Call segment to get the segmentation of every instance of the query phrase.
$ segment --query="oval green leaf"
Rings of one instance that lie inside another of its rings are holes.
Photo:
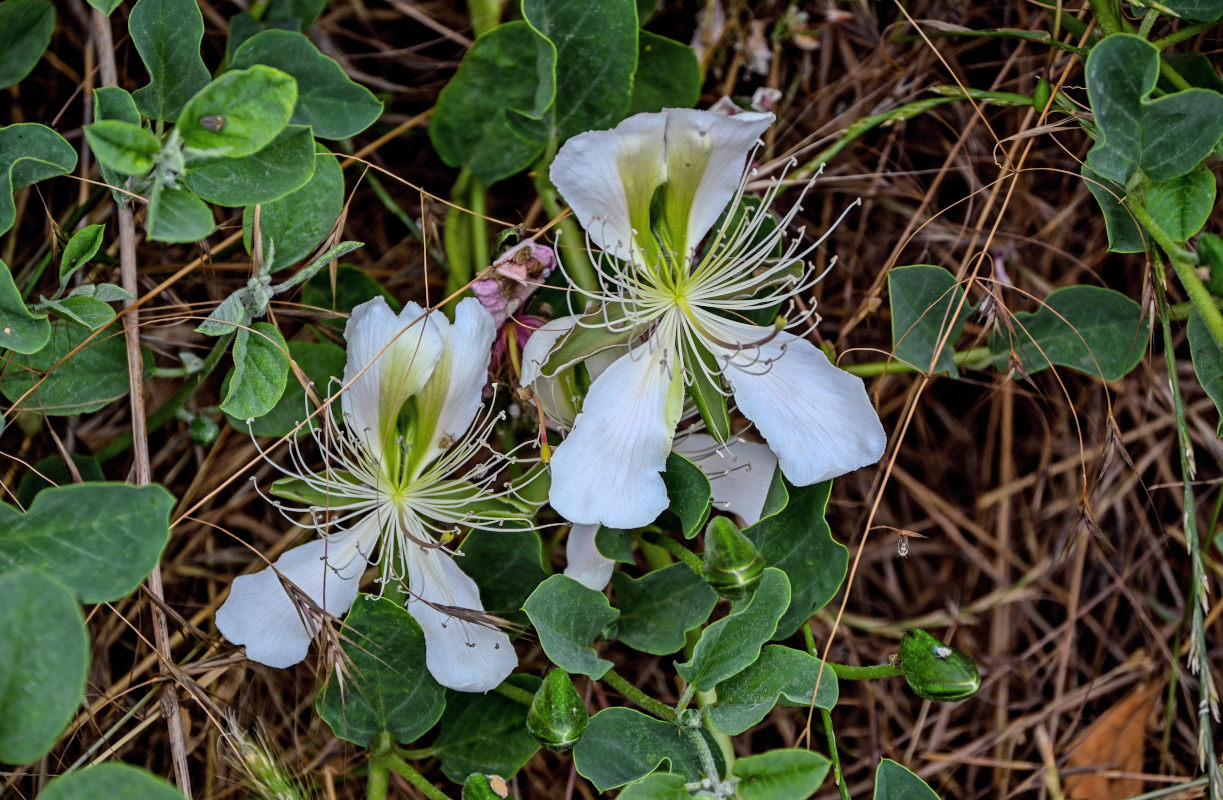
[[[430,140],[443,161],[453,167],[467,167],[486,185],[525,169],[542,153],[546,137],[542,128],[531,130],[529,125],[515,124],[515,120],[538,123],[553,101],[555,48],[523,21],[513,21],[498,26],[479,38],[467,52],[457,72],[440,94],[428,130]]]
[[[766,569],[755,593],[739,609],[704,629],[689,661],[675,664],[676,669],[683,678],[704,692],[712,689],[720,682],[744,670],[759,658],[761,646],[772,638],[775,630],[790,601],[790,584],[783,571],[771,567]]]
[[[49,44],[55,25],[55,12],[51,3],[46,0],[8,0],[0,4],[0,89],[4,89],[19,82],[30,73],[37,64]]]
[[[186,190],[166,187],[159,183],[155,188],[149,204],[147,222],[149,239],[153,241],[191,243],[207,237],[214,228],[213,212],[202,200]]]
[[[893,352],[896,358],[922,372],[945,372],[952,377],[959,376],[953,357],[954,347],[968,317],[975,307],[965,299],[964,292],[952,274],[942,267],[933,265],[912,265],[892,269],[888,275],[889,300],[891,311]]]
[[[296,428],[298,436],[309,431],[309,423],[298,428],[298,424],[314,411],[317,406],[307,401],[305,390],[296,370],[286,380],[286,389],[271,411],[256,418],[248,429],[246,420],[231,416],[226,417],[232,426],[243,433],[249,431],[257,436],[278,438],[287,435]],[[342,378],[346,355],[343,349],[329,342],[308,342],[294,341],[287,344],[290,358],[307,380],[313,383],[315,395],[321,402],[333,388],[332,379]],[[315,416],[313,425],[322,426],[322,416]],[[339,414],[339,403],[332,405],[334,413]],[[222,385],[222,391],[227,393],[228,385]]]
[[[316,163],[314,138],[308,127],[292,125],[283,129],[274,140],[257,152],[241,157],[222,157],[191,161],[182,177],[187,188],[206,201],[228,207],[269,202],[282,198],[305,185],[313,175]],[[277,246],[275,259],[280,263],[280,252]],[[309,209],[300,209],[298,213],[307,214]]]
[[[45,313],[35,314],[29,311],[7,265],[0,261],[0,347],[25,355],[36,353],[46,345],[51,335],[51,324]]]
[[[233,66],[238,68],[262,65],[273,67],[293,77],[297,81],[298,93],[291,121],[296,124],[312,126],[316,136],[325,139],[341,139],[356,135],[374,123],[382,112],[382,103],[366,88],[350,80],[335,60],[321,53],[307,37],[298,32],[272,29],[256,34],[244,42],[234,53]]]
[[[131,12],[128,22],[129,34],[150,76],[150,83],[131,94],[142,114],[153,119],[175,122],[187,101],[210,81],[210,73],[199,53],[204,31],[202,14],[195,0],[139,0]]]
[[[21,409],[61,416],[96,411],[111,402],[127,395],[130,387],[125,343],[121,333],[114,329],[95,334],[82,325],[61,320],[52,325],[48,344],[34,354],[12,359],[8,373],[0,382],[0,392],[13,404],[21,398]],[[151,358],[143,351],[145,374],[151,369]],[[93,334],[92,340],[85,342]]]
[[[603,710],[593,716],[582,739],[573,750],[576,770],[602,791],[621,786],[646,776],[662,765],[666,771],[684,776],[689,780],[699,780],[704,776],[701,760],[695,747],[673,722],[665,722],[626,707],[614,707]],[[720,748],[711,743],[711,749],[720,772],[724,771]],[[701,731],[707,742],[712,742],[706,731]]]
[[[0,596],[5,599],[0,605],[0,762],[24,764],[33,762],[48,753],[75,713],[83,698],[89,660],[88,639],[79,605],[71,593],[60,584],[43,574],[21,569],[10,571],[0,565]],[[0,563],[5,557],[0,550]]]
[[[884,758],[876,769],[873,800],[940,800],[937,794],[919,777],[893,760]]]
[[[156,564],[169,538],[169,515],[176,498],[157,484],[139,487],[118,483],[79,483],[39,491],[26,513],[0,502],[0,574],[19,569],[36,570],[61,582],[84,603],[113,602],[135,590]]]
[[[297,85],[292,76],[268,66],[257,65],[248,69],[227,71],[192,97],[182,111],[178,129],[185,145],[212,155],[234,157],[246,156],[261,150],[278,135],[289,122],[297,99]]]
[[[820,661],[805,652],[778,645],[768,645],[762,651],[759,659],[745,670],[717,685],[717,702],[707,708],[708,719],[718,730],[731,735],[741,734],[758,723],[777,705],[832,709],[839,697],[839,684],[831,668],[820,669]],[[812,697],[818,682],[819,692]]]
[[[822,755],[806,749],[778,749],[736,760],[732,768],[733,775],[740,780],[737,786],[738,796],[743,800],[805,800],[815,792],[829,771],[832,762]]]
[[[782,570],[789,579],[791,590],[789,607],[778,623],[774,638],[780,639],[792,635],[809,617],[828,603],[840,588],[846,576],[848,564],[848,549],[834,539],[825,517],[832,481],[797,488],[787,483],[778,470],[774,478],[775,493],[771,488],[770,498],[785,497],[784,508],[742,531],[759,549],[767,564]]]
[[[0,127],[0,234],[8,231],[14,223],[15,211],[13,192],[39,181],[69,173],[76,167],[77,157],[75,149],[57,133],[48,127],[33,122]]]
[[[161,143],[155,135],[138,125],[118,120],[103,120],[84,127],[86,138],[100,164],[117,173],[125,175],[143,175],[152,170],[161,148]]]
[[[580,673],[597,679],[602,677],[613,664],[609,661],[598,657],[591,646],[592,642],[607,625],[617,619],[619,611],[611,609],[605,596],[564,575],[553,575],[541,584],[525,602],[524,608],[536,630],[541,645],[551,661],[571,674]]]
[[[343,208],[345,196],[345,183],[338,159],[332,155],[316,152],[314,173],[307,183],[284,197],[262,204],[260,212],[260,229],[264,244],[264,252],[268,252],[268,242],[274,243],[275,257],[274,272],[292,265],[306,258],[331,231]],[[252,231],[254,220],[254,206],[246,206],[243,215],[244,245],[249,253],[252,249]]]
[[[437,737],[432,745],[433,755],[439,759],[443,771],[454,783],[461,783],[472,773],[497,774],[508,780],[538,751],[539,745],[526,729],[527,706],[498,693],[480,694],[446,691],[446,707]],[[533,695],[541,684],[540,678],[528,675],[512,675],[506,680],[512,685]]]
[[[1091,167],[1104,176],[1124,186],[1135,170],[1140,169],[1155,182],[1167,181],[1187,173],[1199,164],[1223,138],[1223,95],[1210,90],[1193,88],[1166,95],[1155,100],[1148,99],[1159,76],[1159,50],[1140,36],[1114,33],[1091,49],[1085,69],[1089,99],[1101,137],[1091,152]]]
[[[701,577],[685,564],[673,564],[660,570],[653,571],[637,580],[618,571],[612,577],[619,614],[617,639],[638,651],[665,656],[684,647],[687,632],[701,624],[708,618],[717,602],[718,595]]]
[[[382,732],[389,731],[403,744],[411,743],[430,730],[441,717],[445,706],[444,690],[426,668],[424,635],[415,619],[399,604],[384,598],[360,594],[347,616],[342,631],[342,647],[349,660],[342,685],[334,673],[320,691],[316,705],[319,714],[338,737],[366,747]]]
[[[280,332],[270,323],[256,322],[249,329],[243,328],[238,331],[233,348],[234,368],[229,378],[229,391],[219,407],[227,414],[242,420],[260,417],[273,409],[285,392],[289,369],[288,348]]]
[[[1017,312],[1012,319],[1009,343],[1006,328],[998,328],[989,342],[999,368],[1004,368],[1010,357],[1016,357],[1026,372],[1033,373],[1052,364],[1068,367],[1105,380],[1118,380],[1135,367],[1145,351],[1150,332],[1146,316],[1138,304],[1119,292],[1101,287],[1078,285],[1058,289],[1051,293],[1037,312]]]
[[[122,798],[134,800],[183,800],[183,795],[166,781],[134,766],[118,763],[95,765],[63,775],[49,783],[39,796],[40,800],[97,800],[101,798]]]

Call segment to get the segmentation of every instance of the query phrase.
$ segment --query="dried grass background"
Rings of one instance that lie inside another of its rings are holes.
[[[1127,785],[1159,790],[1197,775],[1197,679],[1185,668],[1190,587],[1174,421],[1161,348],[1157,345],[1126,379],[1109,385],[1063,369],[1026,377],[1019,363],[998,371],[966,371],[959,380],[904,374],[870,380],[896,459],[836,481],[829,515],[834,533],[858,559],[836,634],[837,599],[812,621],[817,644],[839,662],[885,662],[905,628],[918,624],[978,659],[984,684],[977,698],[948,705],[921,701],[898,680],[841,684],[842,702],[833,712],[851,795],[866,798],[879,757],[893,757],[922,775],[945,798],[1058,797],[1073,774],[1072,744],[1092,723],[1138,690],[1145,702],[1126,706],[1126,736],[1143,735],[1141,767]],[[825,247],[840,262],[816,289],[822,321],[814,335],[835,345],[844,364],[884,360],[891,346],[885,275],[892,266],[928,262],[977,278],[971,301],[991,295],[1002,310],[970,320],[966,336],[983,342],[1009,311],[1032,310],[1053,288],[1079,283],[1114,287],[1151,308],[1151,265],[1143,255],[1109,254],[1103,222],[1077,171],[1091,141],[1061,116],[959,101],[864,135],[832,160],[803,214],[810,230],[823,230],[854,197],[864,201]],[[217,634],[211,620],[232,578],[275,557],[301,537],[249,485],[271,479],[246,433],[227,428],[208,449],[192,445],[185,424],[171,423],[150,437],[152,475],[180,498],[173,537],[161,567],[172,641],[167,678],[154,653],[149,592],[87,610],[94,649],[85,709],[53,754],[30,768],[0,774],[5,797],[34,798],[46,780],[73,765],[104,758],[127,761],[172,778],[170,738],[181,735],[194,797],[218,800],[249,795],[225,757],[228,714],[244,729],[259,725],[290,770],[303,773],[323,797],[363,797],[363,752],[335,738],[313,712],[314,692],[327,667],[315,649],[305,664],[283,672],[251,664]],[[767,84],[785,92],[764,157],[809,159],[859,118],[920,98],[941,83],[1030,94],[1042,74],[1085,107],[1081,61],[1042,43],[943,35],[946,25],[1052,31],[1051,15],[1032,2],[810,3],[810,40],[776,42],[767,75],[748,72],[753,22],[770,32],[787,7],[780,0],[726,1],[726,28],[708,55],[702,105]],[[419,221],[435,246],[444,207],[418,189],[445,196],[455,175],[430,151],[422,120],[461,58],[471,34],[462,3],[402,0],[333,0],[310,35],[353,76],[389,101],[382,121],[356,139],[398,208]],[[194,324],[250,274],[243,251],[219,243],[241,230],[233,212],[204,247],[140,245],[142,293],[177,275],[142,308],[143,339],[168,366],[179,349],[207,352]],[[65,0],[50,51],[30,77],[5,94],[9,120],[51,123],[77,147],[98,60],[85,3]],[[401,300],[439,300],[445,276],[427,266],[422,244],[376,195],[359,162],[344,170],[352,195],[344,235],[368,244],[351,257]],[[123,401],[85,418],[50,418],[33,434],[6,431],[0,480],[12,489],[28,463],[56,452],[52,430],[69,450],[88,452],[130,429],[129,407]],[[18,227],[0,242],[0,256],[18,272],[46,252],[55,221],[95,189],[64,177],[20,193]],[[1214,410],[1194,382],[1185,342],[1178,340],[1179,370],[1196,443],[1198,519],[1213,520],[1222,455]],[[594,797],[567,756],[538,754],[512,783],[515,798]],[[678,694],[670,661],[605,647],[623,674],[665,702]],[[533,229],[546,224],[525,176],[492,187],[489,214]],[[742,754],[795,743],[807,722],[802,709],[780,709],[735,743]],[[688,42],[697,28],[702,2],[668,0],[648,29]],[[223,54],[227,18],[246,4],[203,0],[205,60],[216,65]],[[125,31],[126,4],[113,17],[120,85],[136,89],[146,78]],[[272,304],[275,321],[288,339],[317,314],[290,301]],[[164,720],[156,695],[168,678],[177,683],[181,719]],[[542,675],[548,664],[536,643],[522,640],[520,669]],[[146,405],[155,409],[178,384],[155,380],[146,386]],[[197,409],[216,404],[221,370],[191,403]],[[1219,661],[1220,625],[1216,605],[1208,617],[1208,648]],[[128,479],[132,459],[126,454],[105,465],[107,479]],[[592,709],[625,702],[598,687],[590,697]],[[87,219],[113,225],[113,205],[103,201]],[[454,796],[434,763],[417,766]],[[895,529],[917,533],[901,558]],[[1217,37],[1183,46],[1217,54]],[[393,796],[418,796],[393,775]],[[98,179],[88,157],[77,176]],[[839,797],[830,779],[817,797]],[[1067,8],[1087,20],[1084,2]],[[1219,552],[1207,553],[1217,578]],[[824,748],[817,717],[812,737]]]

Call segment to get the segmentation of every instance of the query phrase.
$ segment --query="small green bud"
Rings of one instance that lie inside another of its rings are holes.
[[[527,716],[527,729],[536,740],[547,749],[559,752],[568,751],[580,740],[589,722],[589,714],[568,673],[558,667],[548,673],[535,695]]]
[[[612,642],[617,640],[619,633],[619,623],[617,619],[614,619],[601,629],[595,640],[599,642]]]
[[[474,773],[468,776],[464,783],[461,796],[462,800],[504,800],[509,797],[509,789],[505,780],[500,775],[489,775]]]
[[[1043,111],[1048,104],[1051,96],[1051,88],[1050,83],[1047,77],[1042,76],[1039,80],[1033,92],[1033,106],[1038,111]]]
[[[726,517],[715,517],[706,528],[703,577],[720,595],[733,601],[747,597],[760,582],[766,562],[753,543]]]
[[[946,702],[962,700],[974,696],[980,689],[980,678],[977,666],[973,660],[958,650],[944,644],[923,630],[913,629],[906,633],[901,642],[899,656],[901,668],[910,687],[918,696],[928,700]]]
[[[207,446],[213,444],[219,436],[219,427],[212,419],[202,416],[196,416],[191,419],[188,426],[191,439],[196,445]]]

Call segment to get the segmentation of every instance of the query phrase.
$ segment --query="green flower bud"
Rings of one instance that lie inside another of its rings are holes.
[[[1048,104],[1051,96],[1051,88],[1050,83],[1047,77],[1042,76],[1034,90],[1033,95],[1033,106],[1038,111],[1043,111]]]
[[[536,740],[547,749],[559,752],[568,751],[580,740],[589,722],[589,714],[568,673],[559,668],[554,668],[547,675],[535,695],[527,716],[527,729]]]
[[[765,561],[753,543],[726,517],[715,517],[706,528],[703,577],[720,595],[733,601],[746,597],[755,589],[762,577]]]
[[[188,426],[191,439],[196,445],[208,446],[214,443],[219,435],[219,428],[216,422],[207,417],[197,416],[191,419]]]
[[[918,696],[929,700],[946,702],[962,700],[974,696],[980,689],[980,678],[977,666],[973,660],[958,650],[944,644],[923,630],[914,629],[907,632],[901,642],[899,656],[901,668],[910,687]]]
[[[500,775],[489,775],[474,773],[468,776],[464,783],[461,796],[462,800],[504,800],[509,797],[509,790],[506,782]]]

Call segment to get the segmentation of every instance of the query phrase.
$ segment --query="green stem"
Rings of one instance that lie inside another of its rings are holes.
[[[504,682],[495,688],[496,692],[508,698],[524,705],[529,706],[533,703],[534,695],[530,692],[506,682]]]
[[[732,741],[730,736],[708,725],[707,729],[718,746],[726,766],[726,773],[731,775],[731,769],[735,761],[735,755]],[[711,690],[707,691],[698,691],[695,696],[703,718],[707,723],[706,709],[715,703],[717,698],[716,691]]]
[[[385,765],[405,779],[415,788],[431,800],[451,800],[447,795],[425,779],[423,775],[407,763],[392,753],[388,753],[382,758]]]
[[[1214,744],[1213,714],[1217,713],[1217,701],[1213,688],[1214,670],[1209,653],[1209,642],[1205,628],[1205,610],[1208,605],[1208,579],[1196,516],[1196,504],[1193,483],[1195,467],[1192,461],[1193,443],[1181,394],[1172,333],[1167,311],[1166,291],[1161,280],[1155,280],[1164,344],[1165,362],[1171,388],[1178,440],[1178,449],[1183,488],[1183,530],[1190,559],[1191,584],[1187,600],[1192,609],[1189,643],[1189,667],[1199,680],[1198,727],[1197,733],[1199,766],[1206,769],[1211,798],[1223,797],[1223,781]]]
[[[472,261],[474,270],[481,270],[490,265],[486,213],[487,215],[487,197],[485,188],[481,182],[473,176],[469,189],[468,206],[471,210]]]
[[[1160,227],[1147,210],[1141,200],[1132,197],[1128,204],[1131,211],[1163,251],[1171,264],[1196,311],[1200,314],[1216,343],[1223,349],[1223,315],[1210,293],[1196,273],[1197,256],[1175,242]]]
[[[216,367],[220,360],[227,352],[234,333],[229,333],[218,338],[212,350],[203,362],[199,370],[191,374],[166,402],[147,417],[146,424],[146,433],[152,433],[168,422],[177,417],[178,412]],[[98,460],[104,462],[127,450],[133,444],[133,434],[129,431],[113,439],[94,454]]]
[[[1195,308],[1193,302],[1185,302],[1174,304],[1169,307],[1169,315],[1171,320],[1176,321],[1185,321],[1191,316]],[[1212,295],[1211,300],[1216,307],[1223,310],[1223,297]]]
[[[895,677],[903,675],[903,670],[899,667],[889,664],[865,666],[855,666],[840,664],[832,662],[824,662],[840,680],[868,680]]]
[[[687,684],[677,702],[675,709],[677,717],[681,717],[696,692],[696,686],[692,684]]]
[[[399,759],[406,760],[419,760],[431,757],[436,753],[436,748],[432,747],[418,748],[407,748],[397,747],[395,753]]]
[[[1211,22],[1205,22],[1185,27],[1159,39],[1153,41],[1152,44],[1161,50],[1165,49],[1172,45],[1193,37],[1213,27],[1217,23]]]
[[[1084,50],[1056,39],[1049,32],[1020,29],[1002,28],[998,29],[937,31],[933,30],[925,31],[925,35],[930,39],[943,38],[1006,38],[1019,39],[1033,42],[1080,55],[1086,54]],[[918,35],[903,37],[900,41],[911,40],[920,40]]]
[[[1152,27],[1159,17],[1159,13],[1152,8],[1148,8],[1141,21],[1139,26],[1138,35],[1145,39],[1149,37]]]
[[[692,711],[684,714],[681,719],[681,726],[698,754],[706,778],[713,783],[718,797],[730,797],[724,790],[713,754],[701,732],[702,728],[700,712]]]
[[[635,704],[659,718],[668,721],[675,721],[676,715],[674,710],[662,703],[650,697],[630,683],[612,668],[601,679],[607,683]]]
[[[830,711],[822,708],[820,710],[825,730],[830,759],[833,766],[834,780],[839,789],[842,800],[851,800],[845,781],[843,770],[839,757]]]
[[[367,800],[386,800],[389,788],[389,775],[385,759],[393,745],[393,736],[388,732],[383,732],[376,737],[370,746],[371,756],[367,789]]]
[[[1119,15],[1114,5],[1114,0],[1089,0],[1098,26],[1106,36],[1122,32],[1122,26]]]
[[[472,180],[471,172],[462,170],[451,191],[451,200],[453,204],[448,208],[444,224],[443,239],[447,265],[446,296],[450,296],[468,283],[473,273],[472,246],[469,227],[464,218],[468,212],[461,207]]]
[[[701,559],[682,545],[666,535],[656,534],[647,534],[643,538],[648,543],[658,547],[677,558],[699,574],[703,572],[703,563]]]
[[[369,767],[367,790],[367,800],[386,800],[389,788],[389,774],[387,766],[381,763],[377,764],[371,763]]]
[[[479,38],[497,26],[500,22],[503,0],[468,0],[469,15],[471,19],[474,37]]]
[[[575,285],[584,290],[594,292],[598,290],[599,284],[584,245],[584,237],[574,217],[571,215],[561,220],[557,226],[559,232],[558,251],[568,277]],[[563,213],[556,190],[547,177],[547,165],[541,165],[534,173],[534,181],[536,189],[546,213],[554,220]]]
[[[845,370],[860,377],[876,377],[887,374],[902,374],[923,372],[910,364],[895,359],[891,360],[844,366]],[[958,367],[979,368],[984,367],[992,361],[994,354],[990,347],[979,347],[961,351],[954,351],[953,360]]]
[[[848,127],[838,140],[820,152],[788,176],[791,181],[804,181],[855,140],[874,128],[884,125],[907,120],[925,113],[938,106],[951,102],[962,101],[968,97],[1006,106],[1032,106],[1032,98],[1021,95],[1002,92],[981,92],[977,90],[970,90],[966,93],[958,87],[940,87],[936,90],[944,96],[922,99],[896,107],[886,111],[858,119]]]

